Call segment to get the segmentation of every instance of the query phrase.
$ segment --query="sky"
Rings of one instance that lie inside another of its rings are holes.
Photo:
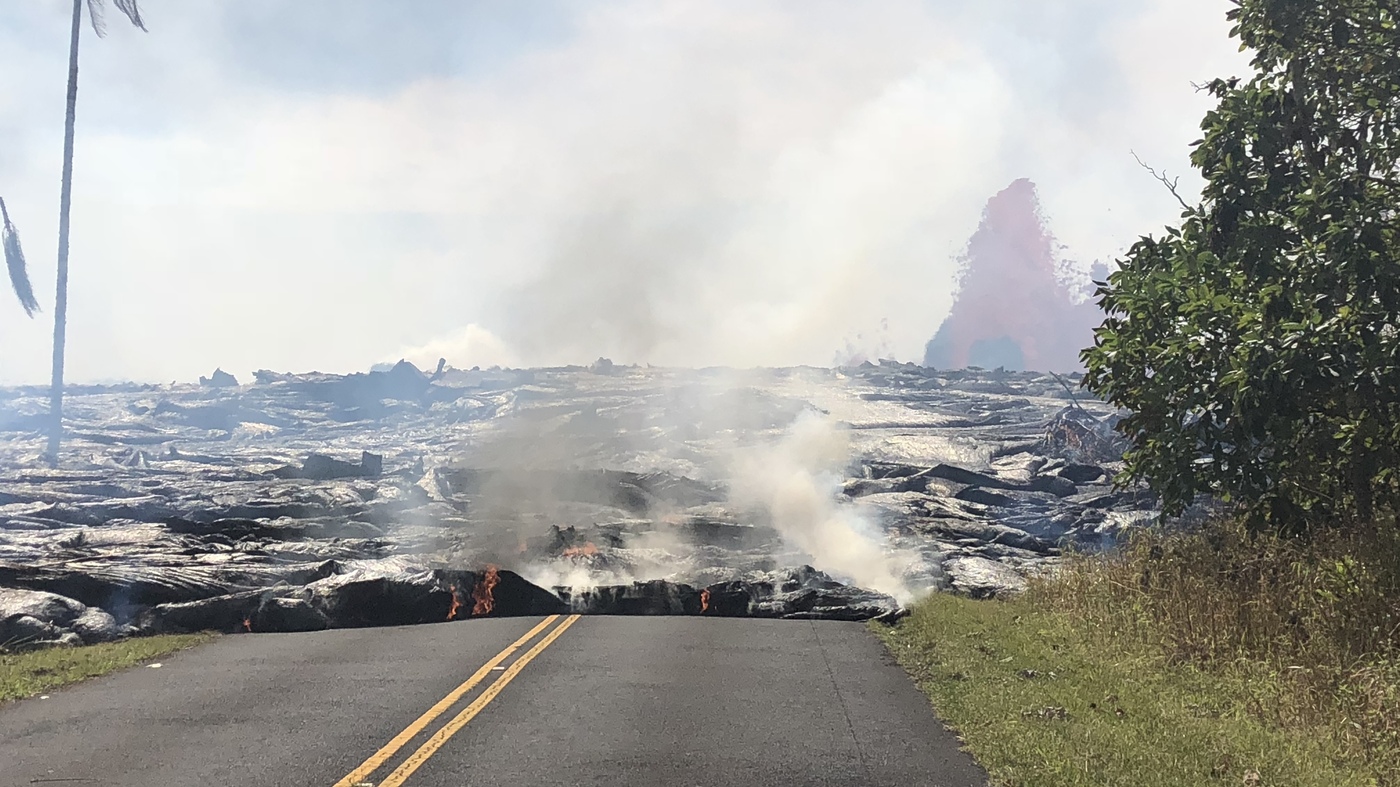
[[[1247,58],[1227,36],[1227,0],[954,1],[702,0],[142,0],[146,34],[109,7],[105,39],[83,28],[77,113],[67,379],[73,382],[190,381],[219,367],[245,378],[253,370],[350,372],[404,357],[429,367],[441,356],[455,366],[585,364],[603,355],[617,362],[696,366],[831,365],[853,352],[916,361],[951,306],[958,261],[989,197],[1020,177],[1034,180],[1064,261],[1085,269],[1179,218],[1180,206],[1132,157],[1180,177],[1183,195],[1200,188],[1187,158],[1209,100],[1192,85],[1247,72]],[[49,378],[70,3],[60,0],[0,0],[0,192],[22,237],[43,311],[30,321],[8,293],[0,293],[0,384],[40,384]]]

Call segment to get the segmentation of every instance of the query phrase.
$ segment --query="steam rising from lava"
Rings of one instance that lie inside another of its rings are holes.
[[[807,411],[799,416],[782,439],[775,444],[743,450],[735,459],[730,488],[735,501],[767,511],[772,524],[789,544],[807,553],[815,567],[865,588],[889,594],[904,603],[915,595],[901,576],[911,559],[889,549],[874,527],[857,507],[837,504],[843,469],[853,456],[846,432],[822,416]]]
[[[778,567],[810,565],[841,580],[906,601],[914,595],[901,576],[924,563],[921,557],[894,551],[876,523],[840,492],[845,472],[854,455],[846,431],[811,410],[801,383],[789,395],[761,393],[736,370],[720,371],[699,385],[688,381],[662,391],[633,389],[627,370],[604,371],[590,381],[604,394],[583,407],[521,402],[473,445],[470,460],[472,555],[465,560],[498,563],[540,587],[586,588],[660,579],[701,585]],[[685,478],[718,496],[707,502],[681,503],[667,495],[619,485],[617,471]],[[694,519],[727,529],[721,539],[753,539],[747,542],[710,542],[694,528]]]

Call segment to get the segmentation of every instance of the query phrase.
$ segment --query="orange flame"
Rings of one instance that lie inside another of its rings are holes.
[[[711,595],[709,589],[702,589],[700,596],[701,606],[702,604],[701,614],[708,612],[710,605],[710,601]]]
[[[489,565],[483,578],[477,582],[472,594],[474,603],[471,615],[475,617],[491,614],[495,604],[493,594],[494,587],[499,583],[498,567],[494,565]]]
[[[449,621],[456,619],[462,605],[459,598],[457,586],[453,585],[449,588],[451,595],[451,604],[446,619]]]
[[[252,625],[250,616],[245,616],[242,624],[245,631],[251,633],[252,631]]]
[[[560,554],[565,557],[582,557],[599,555],[600,551],[593,542],[587,542],[582,546],[573,546],[565,549]]]

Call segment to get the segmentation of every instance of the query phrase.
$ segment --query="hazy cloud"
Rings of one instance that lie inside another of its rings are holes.
[[[829,363],[854,335],[877,335],[902,359],[917,359],[948,307],[955,261],[986,199],[1018,176],[1034,179],[1066,256],[1084,261],[1113,255],[1138,235],[1176,218],[1175,203],[1134,164],[1128,150],[1181,174],[1205,101],[1190,84],[1244,68],[1225,32],[1226,0],[1076,1],[1029,9],[1022,2],[650,2],[449,3],[228,3],[211,0],[145,0],[150,35],[114,26],[107,40],[85,37],[78,117],[69,379],[189,379],[214,367],[351,370],[410,350],[525,364],[614,360],[688,364]],[[0,188],[24,237],[45,314],[28,322],[18,308],[0,308],[0,382],[47,379],[66,49],[65,3],[37,0],[7,9],[0,47]]]

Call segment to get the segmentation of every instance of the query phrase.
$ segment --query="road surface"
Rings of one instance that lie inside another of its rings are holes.
[[[231,636],[167,658],[159,668],[141,667],[0,708],[0,784],[132,787],[394,787],[607,785],[611,787],[809,787],[817,785],[981,787],[986,777],[933,715],[927,701],[862,624],[734,619],[557,616],[548,618],[475,620],[424,626]]]

